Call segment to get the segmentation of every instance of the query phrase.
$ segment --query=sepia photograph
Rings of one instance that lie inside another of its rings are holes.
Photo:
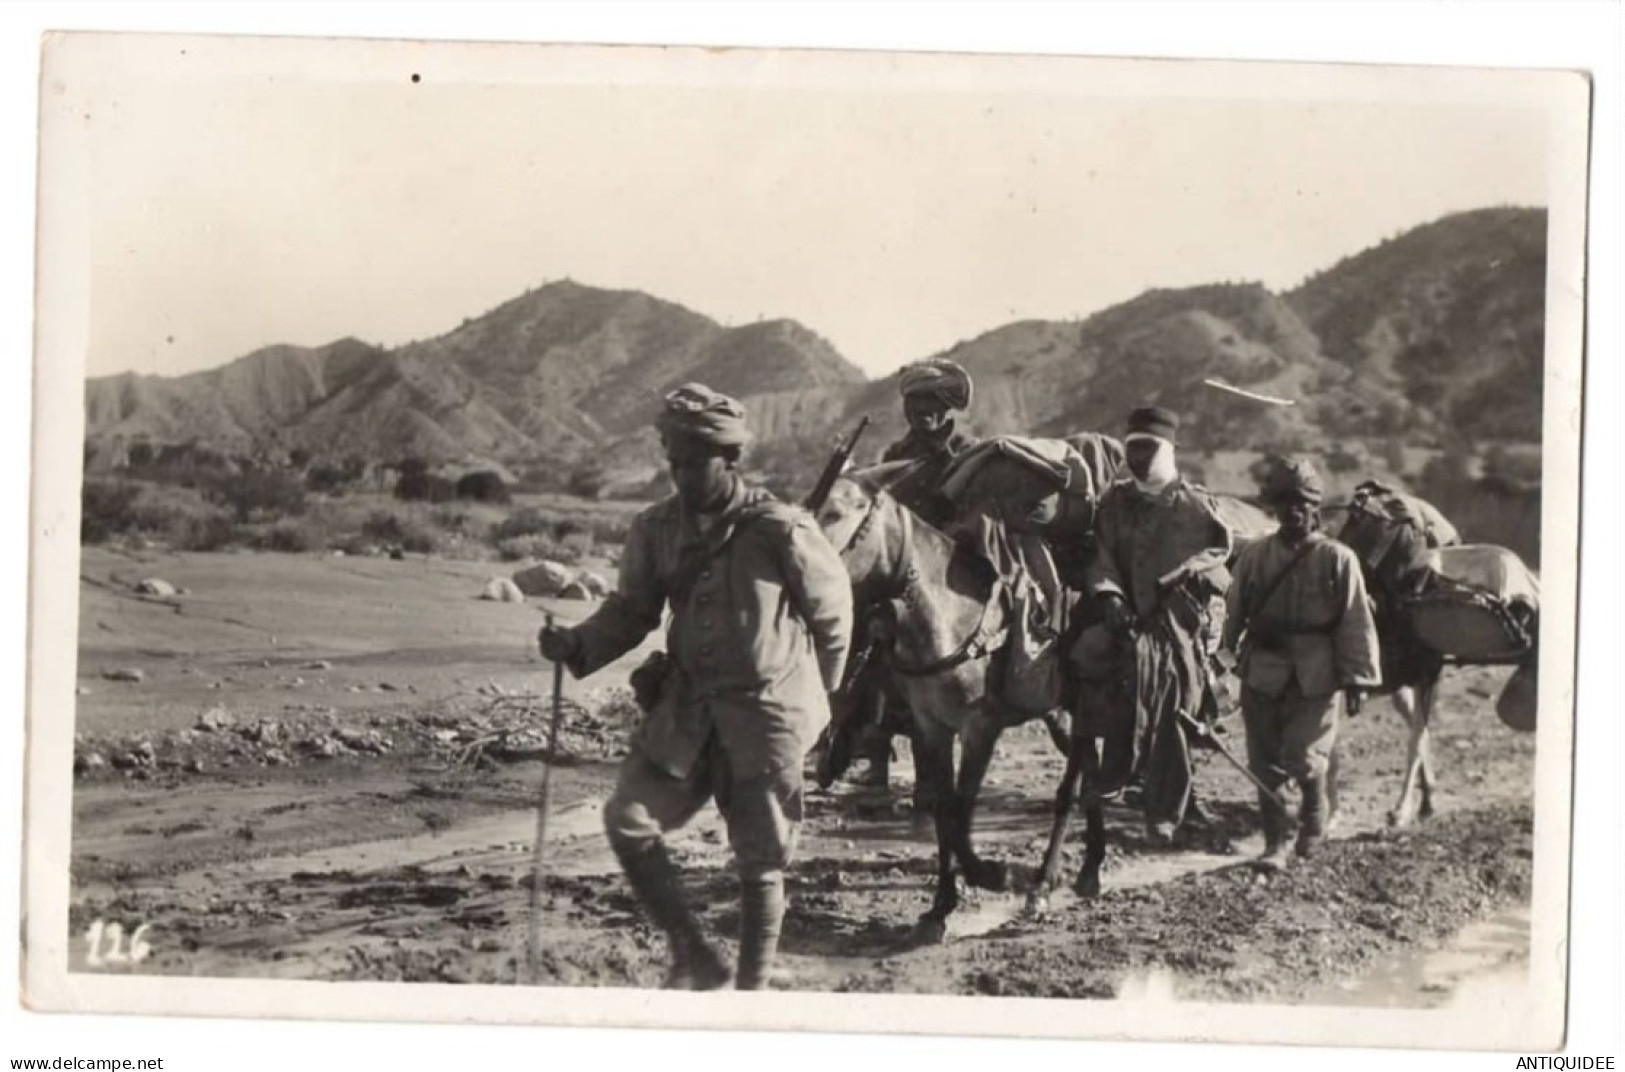
[[[1561,1046],[1569,987],[1570,920],[1590,81],[1579,71],[744,48],[716,49],[71,32],[42,41],[33,491],[30,604],[22,989],[30,1008],[82,1012],[1531,1050]]]

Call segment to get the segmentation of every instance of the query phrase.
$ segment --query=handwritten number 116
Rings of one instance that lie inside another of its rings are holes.
[[[86,963],[91,967],[100,967],[106,964],[139,963],[151,953],[151,948],[143,938],[151,925],[142,924],[129,936],[126,944],[122,925],[116,921],[109,924],[98,918],[85,932],[88,948]]]

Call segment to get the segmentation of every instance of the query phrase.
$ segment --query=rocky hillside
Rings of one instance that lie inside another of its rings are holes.
[[[1377,416],[1364,422],[1367,431],[1380,434],[1389,430],[1380,414],[1404,404],[1394,393],[1362,380],[1322,354],[1316,337],[1286,302],[1256,283],[1153,291],[1076,323],[1032,322],[1007,326],[947,351],[988,386],[974,418],[979,428],[991,432],[1026,430],[1041,434],[1067,434],[1087,430],[1119,430],[1129,409],[1150,400],[1178,410],[1184,418],[1183,441],[1200,449],[1258,449],[1319,442],[1342,433],[1347,408],[1354,404]],[[1291,407],[1267,407],[1204,387],[1208,377],[1297,402]]]
[[[1321,342],[1322,353],[1369,381],[1404,394],[1440,436],[1531,443],[1540,440],[1547,220],[1545,210],[1503,208],[1457,214],[1413,230],[1329,268],[1289,295],[1288,300]]]
[[[415,456],[434,462],[482,458],[506,460],[580,459],[647,425],[665,388],[695,378],[747,399],[766,398],[765,409],[789,410],[782,396],[861,383],[864,377],[810,329],[783,319],[727,329],[699,314],[641,293],[600,290],[565,282],[531,291],[439,337],[385,352],[350,339],[317,349],[272,346],[218,369],[176,378],[119,376],[87,383],[89,458],[115,460],[119,444],[199,441],[219,449],[252,454],[294,449],[325,456],[357,455],[381,461]]]
[[[1477,444],[1534,445],[1539,440],[1546,215],[1542,209],[1495,209],[1452,215],[1346,259],[1283,296],[1251,282],[1153,291],[1079,321],[1009,323],[945,351],[970,369],[978,384],[972,430],[1057,435],[1119,428],[1129,408],[1148,400],[1171,406],[1186,418],[1185,443],[1206,454],[1287,448],[1362,453],[1399,472],[1406,452]],[[702,315],[639,292],[601,290],[562,281],[531,291],[434,339],[386,351],[349,339],[316,349],[270,347],[218,369],[172,379],[126,375],[91,381],[87,387],[90,465],[116,464],[122,444],[195,441],[246,453],[300,448],[314,455],[583,464],[650,473],[659,459],[648,424],[664,388],[694,378],[746,399],[768,467],[785,476],[814,471],[831,439],[865,413],[877,420],[860,456],[871,457],[903,431],[894,375],[870,382],[813,330],[785,319],[727,328]],[[1264,407],[1203,386],[1209,377],[1296,401],[1291,407]]]

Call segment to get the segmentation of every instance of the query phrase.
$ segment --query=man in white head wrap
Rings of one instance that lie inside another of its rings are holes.
[[[1103,780],[1110,790],[1143,770],[1145,819],[1153,841],[1170,841],[1192,805],[1194,787],[1189,746],[1181,719],[1199,714],[1208,685],[1204,637],[1210,627],[1212,605],[1229,584],[1224,565],[1232,549],[1231,535],[1209,491],[1180,477],[1174,453],[1179,425],[1177,414],[1158,406],[1142,406],[1131,413],[1124,442],[1126,474],[1102,496],[1095,528],[1096,548],[1088,572],[1089,613],[1099,619],[1080,633],[1071,659],[1080,683],[1081,717],[1096,723],[1106,741]]]

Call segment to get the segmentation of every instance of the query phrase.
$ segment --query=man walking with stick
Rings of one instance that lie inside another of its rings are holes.
[[[749,436],[741,404],[698,383],[670,391],[657,421],[676,494],[636,515],[627,536],[618,588],[595,614],[573,629],[545,628],[540,635],[542,654],[584,677],[642,643],[670,606],[669,651],[652,683],[646,666],[639,689],[647,710],[604,813],[606,833],[637,898],[652,921],[666,933],[672,959],[666,989],[715,989],[727,985],[730,969],[706,939],[683,896],[662,836],[688,823],[713,796],[726,822],[742,892],[736,988],[765,989],[776,953],[785,906],[783,872],[791,861],[803,808],[802,763],[829,716],[827,696],[841,681],[852,628],[851,584],[841,560],[808,514],[744,483],[736,470]]]
[[[1260,781],[1273,788],[1295,779],[1301,790],[1296,853],[1308,857],[1324,837],[1328,809],[1328,770],[1344,706],[1356,713],[1364,692],[1380,684],[1378,637],[1355,552],[1321,533],[1319,507],[1324,495],[1319,475],[1306,460],[1281,460],[1271,470],[1264,484],[1264,498],[1279,518],[1279,531],[1244,548],[1234,564],[1222,648],[1238,654],[1249,765]],[[1265,847],[1259,866],[1278,871],[1287,865],[1288,816],[1277,796],[1259,793]]]

